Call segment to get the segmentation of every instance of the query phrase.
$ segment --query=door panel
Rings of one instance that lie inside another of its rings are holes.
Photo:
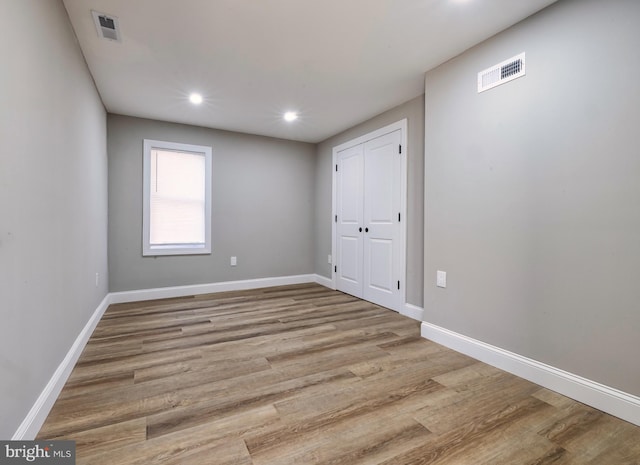
[[[360,252],[362,242],[360,237],[350,237],[343,235],[341,238],[340,244],[341,254],[340,253],[341,261],[340,259],[341,266],[339,267],[341,279],[349,282],[354,285],[361,285],[361,266],[358,265],[362,260],[362,255]]]
[[[338,213],[340,220],[343,225],[349,224],[358,225],[362,224],[363,211],[362,206],[362,179],[363,175],[362,170],[362,156],[363,152],[362,147],[358,147],[359,150],[349,150],[342,154],[338,162],[339,170],[339,184],[340,198]]]
[[[364,234],[364,259],[363,263],[364,269],[363,298],[390,308],[397,308],[400,294],[397,288],[397,279],[399,272],[397,265],[399,254],[400,239],[399,235],[400,227],[398,216],[401,206],[400,176],[401,160],[398,148],[401,142],[401,131],[398,130],[364,143],[364,222],[369,231]]]
[[[363,223],[363,163],[364,147],[360,145],[340,152],[337,161],[338,166],[336,199],[337,223],[337,258],[337,289],[362,298],[363,274],[363,238],[361,230]]]
[[[370,265],[368,269],[369,273],[368,279],[365,280],[368,284],[370,288],[374,288],[378,291],[389,294],[393,293],[394,288],[393,271],[393,242],[389,240],[369,238],[370,258]]]
[[[365,221],[368,225],[377,224],[389,224],[393,223],[394,210],[394,201],[393,190],[395,186],[392,178],[394,171],[394,162],[398,155],[397,145],[393,146],[387,143],[376,145],[377,140],[369,142],[365,147],[366,160],[365,165]]]

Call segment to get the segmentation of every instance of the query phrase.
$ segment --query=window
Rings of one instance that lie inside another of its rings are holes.
[[[211,147],[150,140],[145,139],[143,158],[143,256],[201,254],[211,254],[211,198],[212,152]]]

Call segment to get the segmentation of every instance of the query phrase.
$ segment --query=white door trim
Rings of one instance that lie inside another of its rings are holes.
[[[336,274],[335,270],[336,262],[336,237],[337,231],[335,217],[337,213],[336,196],[337,192],[336,177],[336,168],[339,152],[349,148],[366,142],[397,130],[401,130],[401,143],[402,147],[401,162],[401,217],[400,228],[401,232],[400,247],[401,252],[400,261],[401,302],[399,306],[393,310],[401,312],[406,302],[406,261],[407,250],[406,246],[407,240],[407,158],[408,152],[407,139],[407,120],[406,118],[344,143],[337,146],[333,147],[332,166],[332,213],[331,217],[332,231],[332,248],[331,252],[332,260],[332,289],[336,289]]]

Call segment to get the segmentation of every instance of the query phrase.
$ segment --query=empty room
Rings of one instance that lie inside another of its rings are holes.
[[[0,290],[0,463],[285,465],[289,464],[640,465],[640,84],[640,1],[634,0],[358,0],[313,2],[309,0],[0,0]]]

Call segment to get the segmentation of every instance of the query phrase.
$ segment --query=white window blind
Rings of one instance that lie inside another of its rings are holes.
[[[199,146],[158,141],[144,140],[144,156],[143,255],[164,255],[210,253],[211,249],[210,239],[211,169],[211,148]]]
[[[204,246],[205,240],[205,159],[204,154],[199,154],[158,150],[151,150],[151,157],[150,228],[150,242],[151,246],[190,244]]]

